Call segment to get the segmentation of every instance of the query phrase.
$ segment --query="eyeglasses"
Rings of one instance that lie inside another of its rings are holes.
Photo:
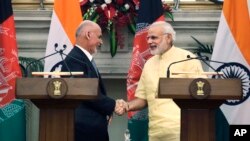
[[[152,39],[150,40],[155,40],[164,35],[169,34],[170,33],[164,33],[158,36],[153,35],[151,36],[147,36],[146,40],[147,38],[147,40]]]

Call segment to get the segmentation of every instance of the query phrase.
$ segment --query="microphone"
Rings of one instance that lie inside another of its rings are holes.
[[[62,55],[66,55],[64,56],[69,57],[73,59],[82,64],[86,65],[87,67],[88,72],[90,72],[90,68],[89,64],[88,64],[85,62],[81,60],[79,60],[79,59],[72,56],[68,54],[66,54],[62,52],[61,54],[60,54],[62,58],[62,62],[64,63],[66,68],[70,73],[70,77],[73,77],[72,72],[65,61],[65,59],[63,59]],[[66,47],[66,45],[63,46]]]
[[[228,63],[219,61],[209,60],[209,57],[205,56],[202,56],[199,54],[198,53],[199,57],[192,57],[189,55],[186,57],[192,59],[197,59],[202,61],[203,62],[210,68],[215,72],[216,72],[219,77],[221,77],[221,76],[217,70],[208,63],[209,62],[217,63],[224,64],[230,64]]]
[[[202,58],[206,58],[205,59],[209,57],[205,56],[192,57],[189,55],[187,55],[187,59],[182,60],[174,62],[173,62],[168,66],[167,71],[167,78],[170,78],[170,69],[172,65],[183,62],[195,59],[201,60],[205,60]]]
[[[210,68],[214,71],[216,72],[216,68],[215,70],[211,65],[206,62],[207,61],[209,61],[209,58],[206,56],[192,57],[189,55],[187,55],[187,58],[193,59],[197,59],[202,61],[204,63]]]
[[[54,46],[55,48],[55,52],[46,56],[33,61],[32,61],[26,65],[24,72],[24,76],[27,77],[28,77],[29,71],[28,70],[29,68],[32,64],[45,59],[49,57],[59,53],[60,54],[64,53],[63,52],[66,48],[65,46],[64,49],[57,50],[58,45],[56,42]]]
[[[59,50],[60,58],[61,56],[62,61],[65,65],[70,74],[70,78],[73,76],[71,71],[68,66],[63,57],[63,55],[67,56],[68,55],[63,53],[63,52],[67,47],[64,43],[63,48],[63,50]],[[55,44],[55,48],[57,48],[57,46],[59,45]]]
[[[72,72],[65,61],[64,57],[62,56],[66,56],[67,58],[67,56],[77,61],[82,64],[86,65],[87,67],[87,71],[90,72],[90,68],[89,64],[88,64],[85,62],[74,57],[64,53],[65,49],[66,51],[67,45],[64,44],[63,47],[63,49],[57,49],[58,47],[58,43],[56,43],[54,44],[55,52],[39,59],[33,61],[27,64],[24,70],[24,73],[25,77],[28,77],[29,72],[29,68],[32,64],[45,59],[46,58],[47,58],[54,55],[59,54],[62,60],[61,62],[64,63],[64,64],[66,68],[69,72],[70,73],[70,77],[74,77],[73,76]]]

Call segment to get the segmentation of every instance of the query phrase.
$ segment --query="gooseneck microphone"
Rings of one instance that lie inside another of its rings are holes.
[[[216,72],[218,76],[220,76],[218,72],[219,71],[215,71],[217,70],[215,69],[208,63],[206,62],[210,60],[209,59],[207,56],[204,56],[206,58],[202,58],[204,57],[202,56],[196,57],[192,57],[189,55],[186,57],[192,59],[196,59],[200,60],[210,68],[215,72]]]
[[[199,55],[199,57],[192,57],[188,55],[187,57],[191,59],[196,59],[200,60],[215,72],[216,72],[219,77],[221,76],[217,70],[208,63],[209,62],[217,63],[222,64],[227,64],[229,63],[218,61],[210,60],[207,56],[203,56]]]
[[[194,58],[190,58],[186,57],[189,59],[186,59],[174,62],[170,63],[170,64],[167,69],[167,78],[170,78],[170,69],[172,65],[183,62],[188,61],[193,59]]]
[[[64,44],[63,46],[64,50],[62,51],[61,49],[59,52],[61,58],[67,69],[70,74],[70,78],[71,77],[73,76],[71,71],[64,59],[63,56],[63,55],[67,56],[68,55],[63,53],[63,51],[68,47]],[[55,48],[56,48],[56,47],[55,46]]]
[[[188,61],[195,59],[202,60],[206,65],[211,66],[208,64],[207,63],[205,60],[208,60],[208,57],[206,56],[190,57],[192,56],[188,55],[187,54],[187,59],[182,60],[174,62],[173,62],[168,66],[167,71],[167,78],[170,78],[170,69],[172,65],[183,62]]]
[[[209,59],[207,56],[193,57],[192,57],[189,55],[186,57],[192,59],[190,58],[195,59],[196,59],[200,60],[204,63],[210,68],[214,71],[216,72],[216,69],[211,66],[211,65],[206,62],[210,60]]]
[[[25,77],[28,77],[29,71],[28,71],[30,66],[34,63],[47,58],[54,55],[59,54],[62,60],[62,64],[63,62],[70,75],[71,78],[73,76],[72,72],[65,61],[64,57],[62,56],[66,56],[67,58],[67,56],[77,61],[82,64],[85,64],[87,67],[88,71],[91,71],[88,69],[90,69],[89,65],[85,62],[74,57],[64,53],[64,50],[66,50],[67,47],[64,43],[63,48],[63,49],[58,49],[58,43],[56,43],[54,44],[55,52],[51,54],[41,58],[33,61],[27,64],[25,70],[25,74],[24,72]]]
[[[69,72],[70,73],[70,77],[74,77],[73,76],[71,69],[70,69],[65,61],[65,58],[64,60],[63,55],[67,57],[69,57],[75,60],[81,64],[84,65],[86,65],[87,71],[90,72],[90,68],[89,64],[83,61],[84,60],[79,60],[79,59],[72,56],[68,54],[63,53],[65,52],[60,52],[61,57],[63,62],[64,63],[66,68]],[[65,45],[62,46],[65,48],[67,48],[67,46]],[[90,74],[87,74],[88,78],[89,76],[88,75]]]
[[[28,70],[29,68],[32,64],[45,59],[56,54],[60,54],[62,56],[64,50],[66,49],[66,45],[62,46],[65,48],[58,50],[57,51],[58,44],[56,43],[54,44],[55,50],[55,52],[46,56],[33,61],[27,64],[25,68],[25,72],[24,73],[25,77],[29,77],[28,76],[29,71]]]

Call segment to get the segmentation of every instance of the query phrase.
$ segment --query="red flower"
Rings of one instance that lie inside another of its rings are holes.
[[[118,5],[123,5],[124,4],[124,0],[115,0]]]
[[[108,5],[105,7],[104,6],[104,10],[103,10],[105,14],[105,15],[109,20],[113,19],[113,18],[116,14],[116,10],[114,6],[110,4]]]
[[[110,44],[112,49],[114,52],[111,51],[112,57],[115,53],[117,48],[117,44],[120,48],[123,48],[124,44],[124,37],[122,32],[122,28],[126,26],[128,26],[131,32],[135,34],[135,20],[137,16],[137,11],[139,7],[139,1],[141,0],[82,0],[80,1],[81,5],[81,9],[83,14],[83,18],[97,22],[99,24],[103,31],[108,30],[110,34],[112,44]],[[165,12],[169,12],[171,15],[171,9],[167,4],[163,4],[163,7]]]

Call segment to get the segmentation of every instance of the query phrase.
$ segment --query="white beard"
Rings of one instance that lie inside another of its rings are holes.
[[[164,39],[160,44],[160,45],[155,48],[157,49],[151,50],[150,49],[150,53],[153,55],[160,55],[164,53],[167,49],[165,46],[166,45],[164,41]]]

